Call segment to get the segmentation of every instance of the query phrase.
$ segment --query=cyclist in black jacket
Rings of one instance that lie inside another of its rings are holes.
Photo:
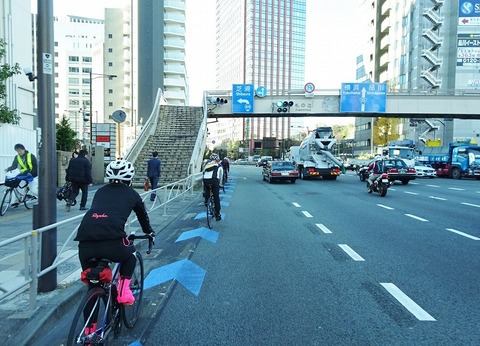
[[[124,227],[131,212],[135,212],[144,234],[155,236],[150,224],[149,218],[139,194],[130,187],[135,171],[133,165],[125,160],[118,160],[110,163],[106,169],[106,176],[110,182],[96,192],[91,207],[84,216],[79,227],[75,240],[79,242],[79,257],[83,271],[91,266],[90,259],[95,258],[107,258],[114,262],[121,262],[118,302],[122,304],[131,305],[135,300],[130,288],[130,282],[136,263],[136,257],[132,255],[136,250],[127,238]]]

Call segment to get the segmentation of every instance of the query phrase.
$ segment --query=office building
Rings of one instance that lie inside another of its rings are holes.
[[[288,98],[288,91],[294,89],[302,89],[304,85],[306,0],[255,0],[241,1],[216,0],[216,90],[232,90],[232,84],[252,84],[256,87],[264,85],[270,95],[278,95],[280,99]],[[251,154],[253,149],[260,149],[264,138],[273,137],[280,139],[291,137],[292,132],[297,133],[303,122],[300,118],[280,117],[249,118],[223,121],[211,126],[211,131],[218,141],[235,140],[242,140],[247,143]]]
[[[480,32],[479,14],[467,14],[467,21],[462,20],[462,13],[458,11],[465,1],[423,0],[365,0],[360,2],[361,15],[365,28],[366,35],[361,54],[357,60],[357,80],[386,83],[390,92],[421,92],[452,93],[456,90],[470,90],[477,89],[479,85],[478,71],[480,65],[464,55],[480,51],[477,47],[467,47],[466,39]],[[478,137],[479,128],[478,121],[442,119],[425,120],[419,119],[404,119],[399,127],[400,139],[412,139],[421,144],[427,139],[439,139],[444,143],[461,138]],[[375,151],[371,133],[376,118],[356,118],[356,125],[354,155]]]

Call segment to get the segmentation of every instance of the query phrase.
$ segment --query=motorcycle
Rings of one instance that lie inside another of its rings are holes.
[[[381,197],[385,197],[387,193],[387,190],[390,185],[390,184],[387,173],[382,173],[380,176],[375,179],[373,183],[369,186],[367,180],[367,189],[368,193],[377,192],[379,193]]]

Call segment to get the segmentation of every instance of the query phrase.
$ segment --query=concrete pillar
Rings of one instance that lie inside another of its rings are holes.
[[[105,170],[104,151],[104,147],[100,146],[96,146],[95,148],[94,155],[92,155],[92,173],[93,183],[96,184],[104,184]]]

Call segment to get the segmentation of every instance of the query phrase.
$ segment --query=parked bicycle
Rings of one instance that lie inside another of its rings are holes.
[[[28,209],[32,209],[35,203],[37,198],[31,194],[30,195],[30,190],[28,185],[30,181],[18,179],[10,179],[5,181],[5,184],[8,188],[4,190],[4,195],[0,207],[0,216],[4,216],[10,207],[16,208],[22,203]],[[17,202],[12,203],[14,195]]]
[[[112,340],[118,338],[123,324],[128,328],[133,328],[137,320],[140,313],[143,293],[144,277],[144,268],[142,256],[137,250],[134,254],[136,258],[136,266],[131,281],[130,287],[135,298],[134,305],[125,305],[117,302],[118,288],[120,277],[120,271],[121,263],[116,263],[112,271],[110,268],[111,261],[107,259],[92,259],[93,267],[89,273],[88,280],[93,287],[89,290],[82,300],[75,314],[68,336],[67,345],[109,345],[114,344]],[[136,239],[149,239],[147,254],[151,253],[152,245],[154,244],[152,236],[147,235],[137,236],[132,234],[128,237],[132,242]]]

